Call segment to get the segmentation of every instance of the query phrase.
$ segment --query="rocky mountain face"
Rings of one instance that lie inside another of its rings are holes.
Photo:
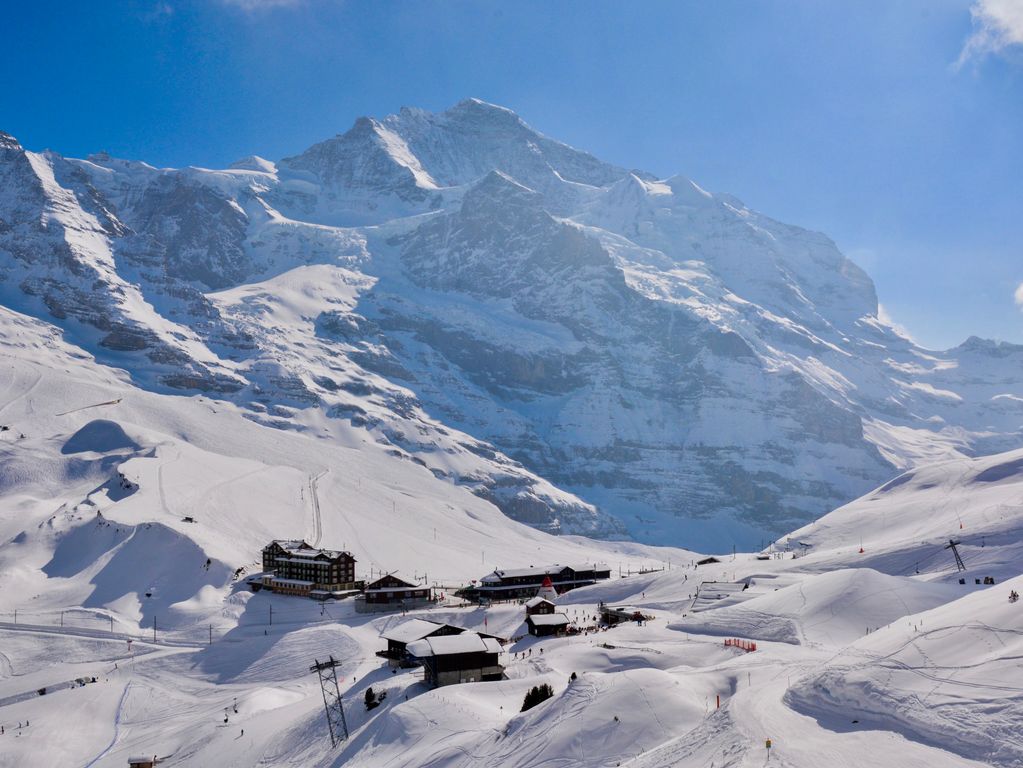
[[[1016,448],[1023,437],[1023,348],[973,339],[950,351],[925,351],[878,319],[874,284],[823,235],[770,220],[730,196],[710,194],[682,176],[664,180],[619,168],[539,134],[506,109],[470,99],[439,115],[409,108],[381,120],[360,117],[351,130],[277,163],[249,157],[224,170],[162,169],[97,154],[81,160],[25,151],[13,137],[0,133],[0,269],[4,304],[59,325],[69,341],[130,374],[135,386],[182,394],[202,392],[246,406],[252,420],[280,429],[317,430],[320,416],[390,447],[394,456],[477,492],[513,517],[548,530],[713,548],[754,545],[834,508],[916,462]]]

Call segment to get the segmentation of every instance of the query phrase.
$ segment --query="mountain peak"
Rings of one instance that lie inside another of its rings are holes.
[[[229,169],[236,170],[256,171],[266,173],[274,173],[276,168],[274,163],[257,155],[250,155],[234,162],[229,165]]]
[[[501,171],[493,170],[472,186],[463,199],[463,212],[481,210],[492,216],[496,210],[494,206],[504,212],[513,209],[529,208],[540,210],[543,203],[542,195]]]
[[[511,109],[475,98],[469,98],[459,102],[443,113],[450,117],[466,117],[494,119],[525,125],[520,117]]]
[[[19,141],[12,135],[3,131],[0,131],[0,149],[22,150],[22,147]]]

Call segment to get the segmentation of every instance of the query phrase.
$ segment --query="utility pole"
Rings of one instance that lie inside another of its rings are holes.
[[[270,603],[269,606],[269,625],[273,626],[272,625],[272,603]]]
[[[209,644],[212,645],[212,624],[210,624],[209,627]]]
[[[113,633],[113,616],[111,615],[107,618],[109,618],[110,626],[110,632]]]
[[[156,637],[157,629],[156,616],[154,613],[153,622],[153,642],[155,643],[157,638]]]
[[[60,626],[63,627],[64,625],[64,611],[62,610],[60,614]]]
[[[332,747],[336,747],[340,742],[348,739],[349,733],[344,713],[335,669],[342,664],[331,656],[328,661],[320,663],[317,659],[310,668],[310,672],[316,672],[320,681],[328,727],[331,738]]]

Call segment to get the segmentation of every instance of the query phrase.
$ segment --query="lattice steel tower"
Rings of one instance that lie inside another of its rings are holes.
[[[333,748],[350,737],[343,709],[336,673],[336,668],[340,666],[341,662],[335,660],[330,656],[329,661],[323,662],[316,661],[309,671],[318,673],[325,708],[325,712]]]
[[[957,548],[960,542],[950,539],[949,544],[944,547],[946,549],[950,549],[954,555],[958,571],[964,571],[966,568]]]

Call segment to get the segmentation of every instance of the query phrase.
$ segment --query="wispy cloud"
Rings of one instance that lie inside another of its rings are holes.
[[[174,6],[163,0],[161,0],[152,4],[142,17],[145,21],[150,23],[163,21],[173,17],[175,10]]]
[[[295,6],[299,5],[305,0],[220,0],[225,5],[234,7],[248,13],[258,12],[277,8]]]
[[[1023,311],[1023,283],[1021,283],[1016,289],[1014,293],[1014,299],[1017,306]]]
[[[975,0],[970,9],[973,21],[973,32],[964,45],[956,65],[959,68],[971,59],[978,59],[991,54],[1001,53],[1014,46],[1023,45],[1023,0]]]
[[[898,334],[915,343],[916,341],[906,327],[895,321],[888,311],[885,306],[879,303],[878,306],[877,317],[879,321],[893,329]]]

